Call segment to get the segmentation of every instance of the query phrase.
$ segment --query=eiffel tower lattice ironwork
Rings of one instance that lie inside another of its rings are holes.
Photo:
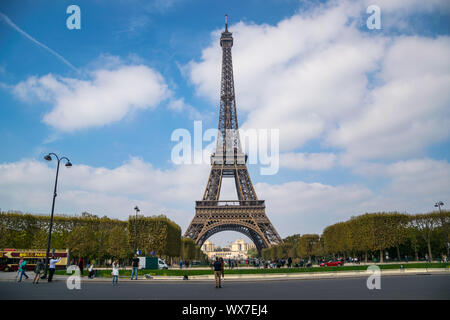
[[[210,236],[223,231],[235,231],[245,234],[254,242],[258,250],[283,242],[265,213],[265,201],[258,199],[249,175],[246,163],[247,157],[242,151],[239,135],[234,86],[231,49],[233,44],[232,33],[228,32],[227,20],[225,20],[225,31],[221,33],[220,43],[222,50],[222,69],[218,134],[215,153],[211,154],[211,170],[202,201],[196,201],[195,215],[183,236],[193,239],[200,247]],[[219,197],[223,178],[234,178],[238,200],[234,201],[219,201]]]

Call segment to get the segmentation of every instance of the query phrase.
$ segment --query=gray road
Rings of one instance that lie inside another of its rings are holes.
[[[244,282],[225,281],[223,289],[215,289],[213,282],[188,281],[172,282],[123,282],[114,287],[108,282],[82,282],[81,290],[68,290],[65,283],[61,281],[52,283],[43,282],[38,285],[32,285],[30,280],[21,283],[0,281],[0,300],[15,299],[97,299],[170,300],[174,299],[189,300],[224,300],[228,299],[239,300],[266,300],[270,299],[281,300],[314,299],[324,300],[331,299],[450,299],[450,275],[436,275],[383,276],[381,280],[381,290],[368,290],[366,286],[366,278],[325,279],[317,280],[287,280]]]

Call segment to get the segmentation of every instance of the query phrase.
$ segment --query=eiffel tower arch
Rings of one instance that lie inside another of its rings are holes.
[[[233,43],[232,33],[228,32],[227,19],[225,25],[225,31],[221,33],[220,43],[222,50],[222,62],[221,85],[219,115],[218,134],[215,152],[211,156],[211,170],[202,200],[196,201],[194,217],[183,236],[193,239],[200,247],[210,236],[223,231],[236,231],[245,235],[253,241],[259,251],[272,245],[281,243],[282,241],[279,235],[265,213],[265,200],[259,200],[254,189],[246,164],[247,157],[242,151],[238,128],[231,50]],[[234,201],[228,200],[219,200],[223,178],[230,178],[234,179],[238,200]]]

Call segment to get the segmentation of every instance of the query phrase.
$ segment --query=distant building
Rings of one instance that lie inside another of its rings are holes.
[[[206,240],[203,245],[202,244],[201,250],[206,253],[209,252],[213,252],[215,249],[215,245],[211,242],[208,240]]]
[[[221,248],[209,241],[205,241],[201,248],[202,251],[207,255],[209,259],[213,259],[216,257],[221,257],[225,259],[246,259],[248,250],[257,247],[252,243],[247,243],[242,239],[236,239],[232,244],[225,247]]]

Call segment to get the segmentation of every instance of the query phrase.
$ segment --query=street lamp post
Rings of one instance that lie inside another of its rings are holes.
[[[48,267],[49,259],[49,253],[50,249],[51,237],[53,221],[54,211],[55,201],[57,194],[57,186],[59,170],[60,161],[64,159],[66,162],[65,166],[67,167],[71,167],[72,165],[69,159],[66,157],[59,158],[55,153],[50,153],[44,157],[45,160],[50,161],[52,160],[51,154],[55,156],[57,160],[57,166],[55,182],[54,187],[53,199],[52,206],[50,223],[49,230],[48,241],[47,245],[46,254],[45,269],[43,277],[41,277],[45,279],[47,276]]]
[[[138,212],[140,212],[140,208],[139,210],[138,206],[135,206],[134,211],[135,209],[135,219],[134,230],[135,234],[134,241],[134,254],[136,254],[137,250],[137,226],[136,228],[137,216]]]
[[[444,206],[444,203],[441,201],[437,201],[434,206],[438,208],[439,210],[442,226],[444,233],[444,237],[445,237],[444,241],[446,248],[447,253],[447,257],[449,256],[449,252],[450,250],[448,240],[448,232],[446,223],[445,218],[442,214],[441,207],[442,206]]]

